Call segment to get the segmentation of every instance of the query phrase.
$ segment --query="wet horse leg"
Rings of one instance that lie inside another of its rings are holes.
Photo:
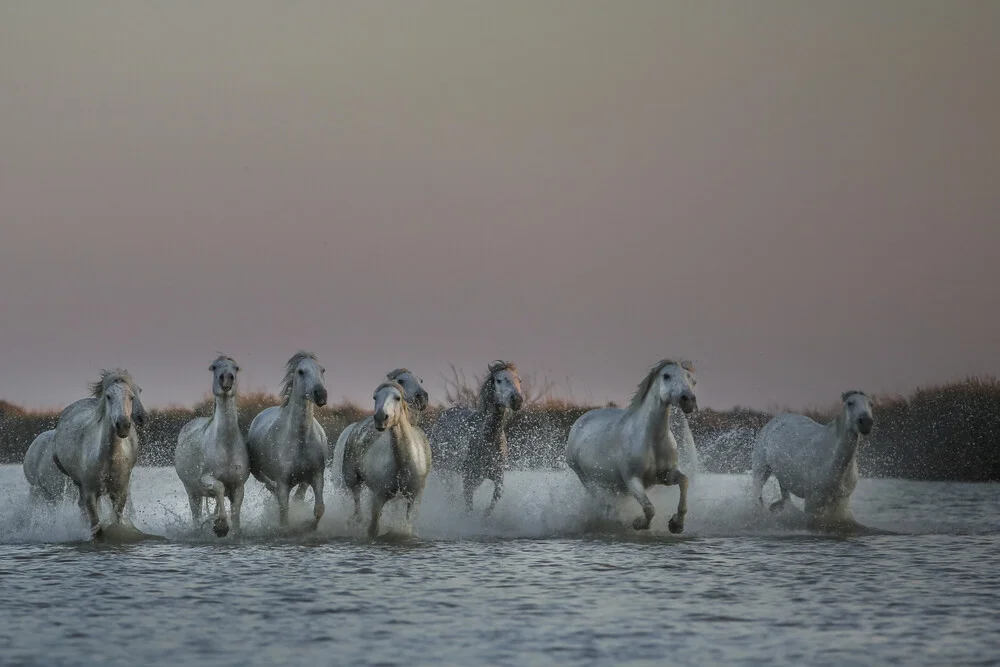
[[[231,507],[231,513],[233,532],[235,536],[241,533],[241,509],[244,496],[244,484],[237,484],[230,489],[227,494],[229,498]]]
[[[368,531],[368,535],[371,540],[378,536],[380,516],[383,507],[387,499],[382,494],[373,492],[371,504],[371,517]]]
[[[780,499],[774,502],[769,507],[770,512],[779,512],[783,510],[790,497],[790,493],[781,483],[780,479],[778,480]]]
[[[631,495],[641,504],[645,516],[634,519],[633,526],[636,530],[644,530],[648,529],[655,514],[655,509],[652,503],[646,494],[642,481],[637,477],[631,477],[626,482],[626,486]]]
[[[189,506],[191,511],[193,523],[196,529],[200,528],[203,503],[203,496],[198,492],[193,492],[189,490],[188,493]]]
[[[683,530],[685,517],[687,510],[687,497],[689,482],[687,477],[677,468],[673,468],[662,478],[662,483],[668,486],[677,485],[679,488],[679,500],[677,510],[675,515],[671,517],[668,523],[668,528],[671,533],[681,533]]]
[[[275,493],[279,507],[279,524],[285,527],[288,523],[289,501],[290,488],[287,482],[278,480],[275,484]]]
[[[300,483],[296,489],[294,496],[294,499],[298,502],[304,502],[306,493],[310,485],[307,483]]]
[[[473,513],[473,500],[475,492],[484,480],[481,476],[469,473],[463,474],[463,492],[465,503],[465,509],[467,514]]]
[[[216,504],[215,518],[213,526],[213,531],[217,536],[222,537],[229,533],[229,525],[228,518],[225,511],[225,488],[221,481],[208,474],[204,474],[199,480],[203,493],[208,494],[215,498]]]
[[[81,504],[84,508],[90,522],[92,536],[96,538],[102,535],[99,518],[99,508],[97,495],[92,492],[83,493],[81,488]]]
[[[312,528],[314,531],[318,526],[318,524],[325,511],[325,504],[323,495],[324,479],[324,472],[321,468],[320,471],[314,474],[311,484],[315,498],[314,511],[314,518]]]
[[[499,475],[494,477],[492,480],[494,484],[494,489],[492,499],[490,504],[485,511],[484,516],[489,517],[494,510],[503,493],[503,477],[502,473]]]

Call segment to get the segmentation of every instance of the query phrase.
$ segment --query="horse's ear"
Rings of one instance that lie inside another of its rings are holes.
[[[690,372],[694,372],[695,370],[693,363],[685,360],[680,363],[681,367],[686,370]]]

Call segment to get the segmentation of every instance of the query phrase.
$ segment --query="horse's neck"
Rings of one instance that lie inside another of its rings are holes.
[[[649,446],[657,450],[665,449],[668,445],[669,439],[669,423],[672,406],[663,404],[651,391],[637,411],[631,417],[642,434],[642,441],[644,445]]]
[[[482,443],[495,445],[505,457],[507,453],[507,446],[505,428],[509,419],[509,411],[505,408],[494,405],[490,405],[480,412],[479,416],[480,422],[480,434]]]
[[[283,428],[300,442],[306,439],[310,431],[314,417],[314,404],[303,397],[293,397],[289,398],[289,402],[282,411]]]
[[[409,472],[418,472],[423,458],[422,451],[417,451],[421,444],[416,440],[413,426],[403,417],[389,429],[390,440],[396,465],[398,470],[405,470]]]
[[[840,480],[855,458],[860,438],[859,434],[853,432],[848,428],[847,421],[842,411],[829,427],[837,441],[830,462],[830,479]]]
[[[212,419],[216,429],[216,432],[228,436],[239,433],[238,422],[237,398],[233,395],[215,398],[215,407]],[[231,439],[229,438],[221,438],[228,443]]]

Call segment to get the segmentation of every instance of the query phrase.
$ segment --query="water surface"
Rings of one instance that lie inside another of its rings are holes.
[[[242,539],[219,538],[191,526],[183,490],[172,468],[137,468],[133,481],[136,527],[168,539],[124,545],[92,545],[75,506],[31,510],[20,466],[1,466],[0,473],[0,659],[1,664],[103,665],[452,664],[908,664],[994,664],[1000,653],[1000,560],[1000,486],[862,479],[852,503],[857,520],[896,535],[824,536],[752,511],[745,476],[697,475],[693,482],[685,534],[670,535],[665,525],[677,501],[677,489],[659,489],[652,495],[658,511],[651,532],[639,534],[624,526],[640,512],[633,502],[622,504],[620,524],[598,518],[569,471],[511,472],[494,520],[465,517],[433,474],[412,538],[406,536],[398,507],[387,506],[389,535],[369,543],[350,522],[347,499],[329,482],[326,514],[316,534],[277,532],[277,507],[255,481],[249,481]],[[302,523],[311,515],[311,505],[293,506],[293,521]],[[488,502],[488,483],[476,497],[479,509]]]

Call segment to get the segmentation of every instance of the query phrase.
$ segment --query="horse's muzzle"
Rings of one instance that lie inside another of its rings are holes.
[[[679,406],[684,414],[689,414],[697,408],[697,401],[695,396],[689,393],[685,393],[680,397]]]
[[[429,401],[429,397],[427,391],[420,391],[415,397],[415,406],[418,411],[422,411],[426,409],[428,405]]]
[[[511,409],[515,411],[520,410],[523,404],[524,400],[522,395],[518,394],[512,397],[511,402]]]
[[[324,388],[318,388],[313,393],[313,398],[314,402],[318,407],[322,407],[326,405],[328,396],[328,391]]]
[[[870,434],[873,428],[874,422],[872,417],[868,416],[863,416],[858,419],[858,430],[862,435],[866,435]]]
[[[232,390],[235,383],[235,377],[230,373],[226,373],[220,378],[219,385],[224,392],[228,392]]]
[[[373,417],[374,426],[377,431],[382,432],[386,430],[388,419],[386,415],[375,414]]]
[[[118,437],[123,439],[129,436],[131,428],[131,420],[124,418],[116,420],[115,427],[116,433]]]

